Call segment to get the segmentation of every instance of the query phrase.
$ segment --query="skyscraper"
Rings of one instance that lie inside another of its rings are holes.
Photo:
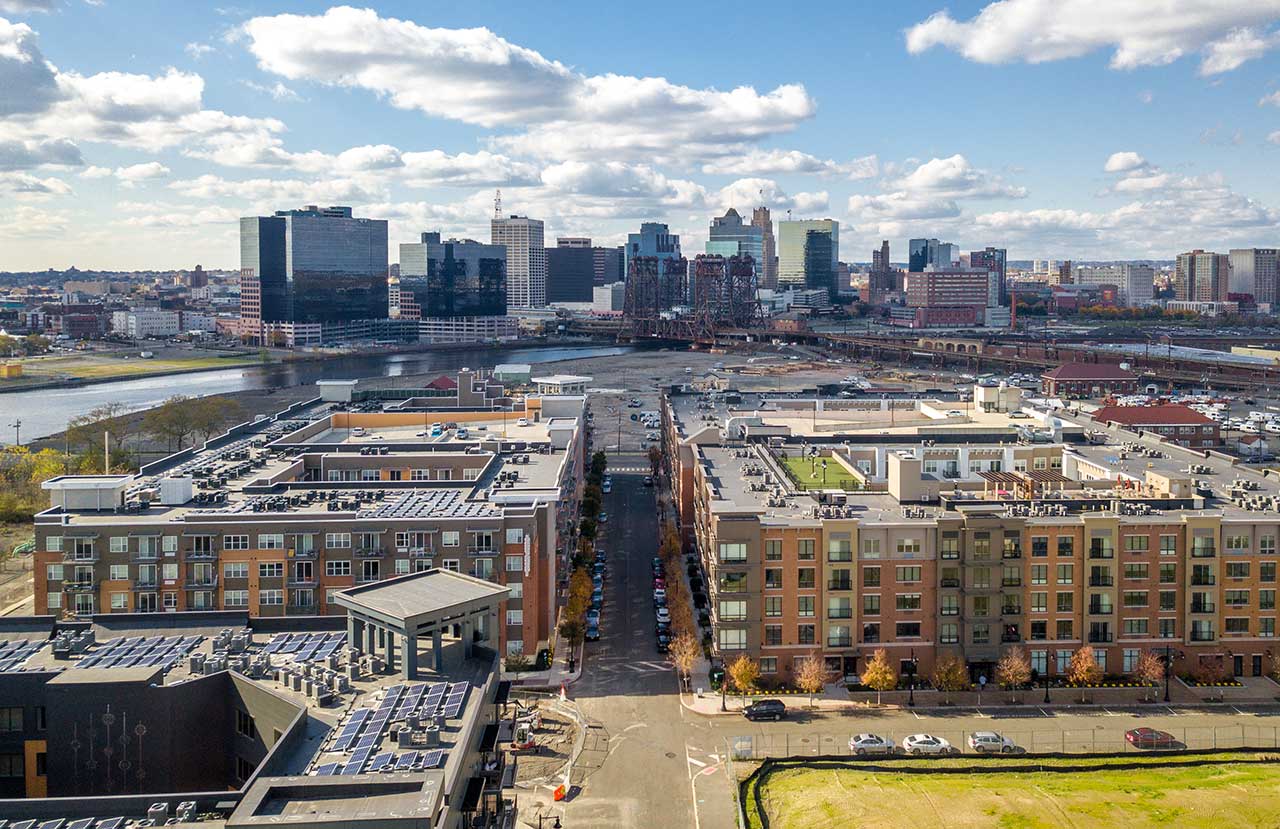
[[[987,247],[983,250],[969,252],[970,268],[980,269],[996,274],[999,288],[999,305],[1009,305],[1007,285],[1007,269],[1006,265],[1007,253],[1006,249],[999,249],[992,247]]]
[[[713,218],[709,231],[709,239],[705,246],[705,253],[712,255],[719,255],[728,258],[739,255],[746,255],[752,258],[758,283],[763,271],[764,256],[763,252],[764,238],[763,228],[745,223],[735,209],[729,208],[723,216]]]
[[[751,225],[762,230],[762,246],[761,251],[762,263],[758,272],[758,283],[761,288],[773,289],[777,287],[778,269],[776,242],[769,209],[764,206],[754,208]]]
[[[914,273],[923,272],[926,267],[932,265],[940,269],[947,269],[953,266],[958,258],[958,249],[956,245],[949,243],[942,243],[936,238],[929,239],[919,238],[909,240],[909,271]]]
[[[778,288],[819,288],[828,290],[832,299],[836,296],[835,274],[839,253],[839,221],[829,219],[816,220],[787,220],[779,223],[779,249]]]
[[[1229,253],[1231,272],[1229,283],[1229,292],[1252,294],[1256,303],[1275,303],[1279,295],[1277,284],[1280,274],[1277,248],[1251,248],[1249,249],[1232,249]]]
[[[611,247],[597,247],[592,248],[593,255],[594,283],[597,287],[625,280],[625,273],[623,268],[624,256],[624,250],[623,246]]]
[[[556,248],[546,248],[547,274],[546,299],[548,303],[565,302],[576,303],[591,302],[593,297],[595,258],[590,238],[561,238],[557,240]]]
[[[506,246],[507,259],[507,308],[538,308],[546,306],[546,257],[544,245],[544,226],[542,221],[514,215],[504,218],[496,217],[491,220],[491,244]]]
[[[1176,300],[1207,302],[1225,301],[1229,289],[1230,259],[1228,255],[1196,250],[1178,255],[1173,284]]]
[[[641,224],[640,233],[629,233],[625,253],[624,269],[627,274],[631,273],[630,260],[636,257],[654,257],[658,259],[678,259],[682,257],[679,234],[670,234],[668,225],[664,223],[646,222]]]
[[[310,344],[340,335],[345,323],[388,318],[387,221],[353,217],[351,207],[320,208],[312,205],[299,210],[279,211],[271,217],[245,217],[240,220],[241,264],[241,332],[259,342],[264,340],[268,326],[289,344],[297,344],[301,325],[307,328],[300,341]]]
[[[505,316],[507,308],[506,271],[507,254],[503,246],[479,243],[473,240],[442,240],[439,232],[421,234],[421,242],[400,244],[399,306],[397,315],[405,319],[439,319]]]
[[[871,271],[874,273],[882,273],[891,270],[890,255],[890,248],[888,240],[882,240],[882,244],[878,250],[873,250]]]

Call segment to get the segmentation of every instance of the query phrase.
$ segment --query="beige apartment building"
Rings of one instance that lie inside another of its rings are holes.
[[[941,407],[918,402],[895,412],[895,425],[887,430],[874,405],[855,414],[827,411],[796,417],[797,400],[758,394],[672,392],[666,400],[666,439],[682,531],[707,573],[714,654],[725,661],[743,652],[760,660],[764,678],[786,682],[796,658],[819,653],[836,672],[852,678],[876,649],[883,648],[904,667],[914,657],[924,677],[943,651],[964,658],[973,676],[993,679],[995,664],[1007,647],[1023,646],[1039,674],[1061,675],[1075,650],[1089,643],[1107,674],[1130,673],[1144,649],[1172,655],[1178,671],[1193,671],[1202,660],[1218,660],[1236,676],[1271,673],[1276,617],[1276,540],[1280,532],[1280,484],[1219,457],[1148,439],[1099,446],[1085,440],[1081,426],[1046,416],[1030,432],[1023,416],[1002,421],[984,414],[918,417]],[[812,456],[857,482],[846,489],[811,489],[804,471],[794,477],[783,468],[789,458]]]
[[[466,409],[466,389],[444,410],[415,410],[403,399],[388,407],[315,401],[241,428],[131,475],[60,476],[46,483],[52,507],[36,516],[35,613],[64,615],[240,609],[255,617],[341,614],[332,594],[351,586],[438,567],[498,582],[512,589],[503,609],[499,639],[506,653],[533,653],[551,637],[556,613],[556,587],[575,526],[585,467],[584,396],[529,396],[519,408],[476,387],[485,408]]]

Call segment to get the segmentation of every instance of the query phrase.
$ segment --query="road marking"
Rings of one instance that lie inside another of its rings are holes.
[[[690,756],[687,756],[687,762],[701,768],[707,767],[707,763],[696,759]],[[687,754],[687,748],[686,751]]]

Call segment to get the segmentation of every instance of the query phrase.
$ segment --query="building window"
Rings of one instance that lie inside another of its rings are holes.
[[[798,568],[797,572],[798,584],[798,589],[814,589],[816,585],[816,580],[815,569],[810,567]]]
[[[114,592],[110,594],[110,607],[113,612],[120,611],[124,611],[128,609],[128,593],[120,592]]]
[[[1127,580],[1146,580],[1150,574],[1147,563],[1132,564],[1124,564],[1124,578]]]
[[[1031,565],[1030,582],[1033,585],[1040,585],[1047,584],[1048,580],[1048,565]]]
[[[1058,536],[1056,540],[1057,554],[1058,557],[1074,557],[1074,536]]]
[[[782,625],[764,625],[764,646],[778,646],[782,644]]]
[[[223,564],[223,574],[225,579],[244,579],[248,578],[248,562],[228,562]]]
[[[24,777],[24,762],[22,753],[16,754],[0,754],[0,778],[20,778]]]
[[[739,621],[747,619],[747,602],[739,600],[719,601],[719,617],[721,620],[734,621]]]
[[[734,563],[745,562],[747,559],[747,545],[744,543],[737,543],[721,542],[719,545],[719,554],[721,563]]]
[[[351,546],[351,533],[326,533],[325,538],[325,545],[326,549],[349,549]]]
[[[800,617],[813,617],[815,614],[815,597],[811,596],[801,596],[797,598],[797,615]]]
[[[954,644],[958,643],[958,626],[954,623],[945,623],[940,626],[939,640],[941,644]]]
[[[249,549],[249,539],[248,535],[227,535],[223,537],[223,546],[224,550],[245,550]]]
[[[1070,592],[1056,592],[1056,610],[1060,613],[1068,613],[1074,611],[1074,593]]]
[[[1068,585],[1073,583],[1074,566],[1070,564],[1059,564],[1057,567],[1057,583],[1061,585]]]
[[[900,583],[919,582],[921,579],[921,567],[917,566],[898,566],[896,569],[896,580]]]
[[[816,643],[816,629],[814,624],[802,624],[797,626],[798,639],[798,643],[802,645],[812,645]]]
[[[764,555],[766,561],[780,561],[782,558],[782,542],[779,540],[765,540]],[[725,544],[721,544],[721,560],[725,562],[724,553]],[[744,551],[743,560],[745,560],[745,549]]]
[[[1224,631],[1229,634],[1246,635],[1249,633],[1249,619],[1246,617],[1229,618],[1224,619]]]
[[[1259,537],[1259,554],[1274,555],[1276,552],[1276,535],[1263,535]]]
[[[828,544],[828,561],[835,562],[847,562],[852,560],[852,549],[851,542],[847,540],[831,540]],[[878,558],[878,551],[874,557]]]
[[[1275,601],[1276,591],[1273,589],[1260,589],[1258,593],[1258,610],[1275,610]]]
[[[1249,578],[1250,568],[1249,562],[1228,562],[1226,566],[1226,577],[1232,579],[1245,579]]]
[[[1123,606],[1126,608],[1143,608],[1148,606],[1148,596],[1147,591],[1125,591],[1122,596]]]
[[[247,711],[236,709],[236,733],[241,736],[252,739],[256,736],[256,730],[253,718]]]
[[[1226,590],[1224,593],[1224,603],[1227,607],[1238,608],[1247,606],[1249,602],[1249,590]]]
[[[770,568],[764,571],[765,575],[765,589],[782,589],[782,569]]]
[[[1032,557],[1047,557],[1049,548],[1048,537],[1044,536],[1031,536],[1031,553]]]
[[[862,583],[864,587],[879,587],[881,584],[880,571],[880,567],[876,566],[864,566],[862,572]]]
[[[862,546],[862,558],[869,559],[877,559],[881,557],[881,547],[879,539],[864,539]]]
[[[262,590],[259,594],[259,604],[262,606],[277,606],[283,604],[283,590]]]
[[[957,596],[953,595],[945,595],[940,598],[939,613],[943,616],[955,616],[959,615],[959,601]],[[878,611],[879,597],[875,597],[877,605],[877,613]]]
[[[797,543],[797,558],[800,560],[815,560],[815,539],[799,539]]]
[[[719,640],[719,648],[725,651],[742,650],[746,648],[747,642],[747,634],[746,630],[740,629],[728,629],[722,628],[718,630]]]
[[[325,562],[326,576],[337,577],[347,577],[351,575],[351,560],[330,560]]]
[[[765,597],[765,617],[780,617],[782,614],[782,598],[778,596]]]
[[[759,662],[760,672],[763,674],[775,674],[777,671],[777,657],[760,657]]]
[[[114,536],[109,538],[109,552],[114,553],[128,553],[128,536]]]
[[[940,557],[945,560],[953,560],[959,558],[959,548],[960,544],[958,534],[953,531],[948,531],[943,533],[941,541]]]
[[[380,567],[380,561],[376,560],[363,560],[361,563],[361,570],[360,577],[363,582],[376,581],[381,578]],[[453,566],[449,567],[449,560],[445,560],[445,569],[449,569],[455,572],[459,572],[458,562],[453,560]]]
[[[49,610],[60,610],[62,607],[62,599],[63,597],[61,592],[52,592],[46,594],[46,602]]]
[[[1125,537],[1125,548],[1127,552],[1136,553],[1146,552],[1149,548],[1149,536],[1143,535],[1130,535]]]
[[[524,560],[522,555],[506,555],[505,571],[510,572],[519,572],[523,570],[523,562]]]
[[[441,531],[441,545],[447,547],[455,547],[460,545],[460,531]]]
[[[1258,618],[1259,625],[1258,636],[1264,638],[1274,638],[1275,634],[1275,617]]]
[[[62,564],[48,564],[46,570],[46,576],[48,581],[59,581],[63,580],[64,574],[64,569]]]
[[[990,644],[990,634],[989,625],[985,623],[976,623],[972,625],[972,635],[971,639],[973,644]]]
[[[1061,640],[1073,639],[1073,625],[1072,620],[1057,620],[1055,634],[1055,638]]]
[[[912,555],[921,553],[921,542],[917,539],[898,539],[896,548],[898,555]]]
[[[896,625],[896,638],[915,638],[921,635],[921,622],[898,622]]]
[[[508,609],[506,616],[506,622],[508,626],[519,626],[523,624],[523,609]]]
[[[0,709],[0,732],[19,732],[23,730],[23,707],[6,707]]]
[[[1130,618],[1124,620],[1124,632],[1126,636],[1144,636],[1148,634],[1149,630],[1149,621],[1145,618]]]
[[[283,562],[259,562],[259,578],[279,578],[283,576]]]
[[[1030,595],[1030,606],[1031,612],[1047,612],[1047,592],[1032,592]]]
[[[897,594],[895,604],[897,611],[915,611],[921,609],[921,594],[917,593],[910,593],[908,594]]]
[[[248,590],[225,590],[223,594],[224,600],[224,607],[229,608],[243,608],[248,606]]]

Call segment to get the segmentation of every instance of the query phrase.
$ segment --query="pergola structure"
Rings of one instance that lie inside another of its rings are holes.
[[[397,666],[396,651],[400,651],[400,673],[407,680],[418,679],[418,639],[425,635],[431,635],[433,648],[433,670],[443,671],[443,634],[447,629],[458,628],[465,658],[470,656],[477,632],[497,650],[499,603],[510,595],[509,587],[456,572],[436,568],[369,584],[356,586],[336,593],[336,602],[348,611],[348,646],[362,653],[376,654],[382,651],[388,667],[393,669]]]

